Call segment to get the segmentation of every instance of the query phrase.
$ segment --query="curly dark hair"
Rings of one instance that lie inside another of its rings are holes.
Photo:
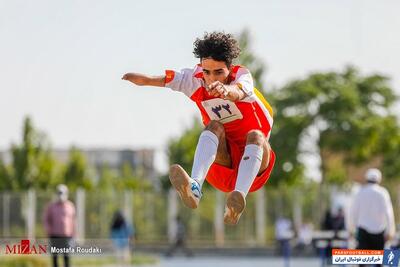
[[[239,56],[241,50],[240,49],[238,43],[231,34],[227,34],[223,32],[214,32],[208,33],[206,32],[203,37],[203,39],[197,38],[194,43],[194,50],[193,52],[196,58],[202,59],[210,57],[217,61],[224,61],[229,68],[233,60]]]

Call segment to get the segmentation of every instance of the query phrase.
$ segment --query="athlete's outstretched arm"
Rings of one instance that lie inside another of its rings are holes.
[[[144,85],[163,87],[165,86],[165,75],[159,76],[151,76],[143,74],[137,73],[126,73],[121,79],[126,80],[140,86],[146,86]]]

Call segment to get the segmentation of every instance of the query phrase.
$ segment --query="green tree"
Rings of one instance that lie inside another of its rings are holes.
[[[46,148],[44,151],[37,156],[37,161],[38,171],[34,183],[34,187],[37,188],[44,189],[53,188],[60,182],[61,176],[62,164],[56,161],[53,156],[50,148]]]
[[[307,130],[311,127],[318,132],[316,139],[322,161],[322,175],[325,182],[342,183],[348,180],[347,171],[349,166],[368,162],[378,155],[384,157],[383,168],[391,179],[399,169],[399,163],[390,166],[386,163],[395,161],[394,156],[398,155],[399,129],[396,116],[391,113],[391,109],[396,100],[396,96],[388,84],[388,78],[377,74],[362,76],[356,68],[348,67],[342,72],[314,73],[304,79],[293,80],[282,88],[273,92],[272,96],[273,102],[278,112],[275,117],[274,128],[271,137],[271,142],[277,153],[278,160],[273,175],[272,181],[276,179],[287,180],[302,178],[304,168],[303,163],[298,160],[301,153],[300,145],[306,136]],[[339,160],[332,161],[332,154],[340,155]],[[290,163],[290,168],[286,168]]]
[[[105,164],[101,166],[100,176],[99,181],[97,186],[100,190],[105,191],[112,191],[114,188],[115,182],[117,178],[117,175],[115,171],[111,170],[107,164]]]
[[[93,185],[92,180],[88,177],[87,164],[85,156],[76,148],[72,147],[69,153],[69,160],[66,167],[64,177],[65,184],[72,190],[76,189],[77,187],[81,187],[87,189],[91,189]]]
[[[130,163],[129,162],[125,162],[122,167],[121,174],[119,178],[118,176],[116,187],[119,190],[124,190],[128,189],[135,190],[141,190],[145,191],[153,189],[152,188],[152,184],[147,180],[143,177],[139,177],[135,176],[132,168]]]
[[[1,157],[0,158],[0,191],[4,191],[13,189],[16,186],[13,186],[12,181],[13,181],[11,178],[9,168],[6,166]]]
[[[51,153],[51,146],[45,134],[35,129],[31,120],[28,116],[24,120],[23,128],[22,143],[19,145],[13,144],[11,148],[12,158],[11,174],[12,178],[15,182],[12,183],[10,189],[19,190],[35,187],[44,189],[51,185],[55,173],[56,163]]]

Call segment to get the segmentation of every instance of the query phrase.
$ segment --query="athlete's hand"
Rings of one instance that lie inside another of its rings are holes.
[[[209,85],[208,86],[208,91],[211,96],[218,97],[226,100],[229,93],[229,87],[226,86],[222,83],[218,81],[217,81],[215,82],[214,82]]]
[[[137,85],[145,85],[146,81],[146,77],[144,77],[144,75],[136,73],[125,73],[127,74],[123,75],[122,80],[126,80],[131,82]]]

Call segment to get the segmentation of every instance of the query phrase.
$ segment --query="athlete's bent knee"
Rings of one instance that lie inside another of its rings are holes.
[[[224,127],[222,123],[221,123],[217,121],[213,120],[209,122],[209,123],[205,128],[205,130],[208,130],[212,132],[219,138],[223,137],[225,133]]]
[[[260,146],[261,146],[264,144],[265,140],[265,135],[259,130],[250,130],[252,131],[248,132],[247,137],[246,144],[254,144]]]

